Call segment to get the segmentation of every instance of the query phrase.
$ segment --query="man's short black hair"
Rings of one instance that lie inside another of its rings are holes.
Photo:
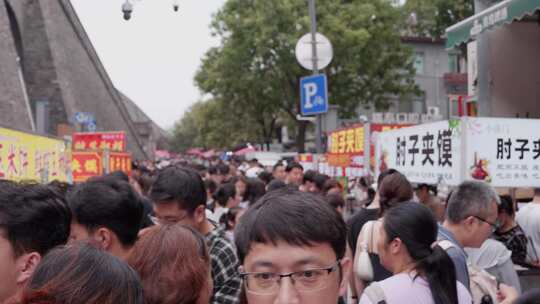
[[[267,171],[262,171],[256,176],[267,185],[273,180],[273,174]]]
[[[142,224],[143,214],[143,204],[141,198],[134,190],[129,183],[118,179],[107,177],[91,179],[90,180],[75,187],[67,196],[68,203],[73,215],[73,219],[79,224],[91,231],[95,231],[101,227],[106,227],[115,233],[122,245],[128,247],[134,244]]]
[[[222,175],[228,175],[230,172],[230,167],[227,165],[223,163],[221,163],[216,166],[217,172],[217,174]]]
[[[304,169],[302,165],[300,163],[296,162],[290,162],[287,166],[285,170],[288,173],[292,171],[294,168],[299,169],[303,171]]]
[[[283,167],[285,166],[282,161],[278,161],[273,167],[272,173],[273,172],[275,172],[278,167]]]
[[[207,200],[207,196],[204,182],[198,173],[191,169],[183,167],[175,167],[169,167],[159,172],[150,192],[151,199],[155,204],[164,203],[176,202],[180,208],[191,214],[201,205],[205,205]]]
[[[51,249],[59,245],[65,244],[69,236],[71,219],[71,214],[69,209],[62,194],[45,185],[35,184],[23,184],[11,182],[0,182],[0,232],[10,243],[14,251],[16,256],[30,252],[37,252],[43,256]]]
[[[129,182],[129,177],[125,172],[118,170],[116,170],[104,176],[107,177],[120,180],[127,182]]]
[[[276,244],[279,240],[295,246],[311,246],[315,244],[327,243],[332,247],[338,260],[344,257],[346,249],[346,225],[342,217],[327,203],[318,195],[301,192],[289,187],[269,192],[247,210],[236,228],[235,235],[235,242],[241,264],[255,243]]]
[[[217,174],[217,166],[210,166],[208,169],[208,174],[213,175]]]
[[[319,191],[322,191],[326,182],[331,178],[328,175],[324,174],[317,173],[313,178],[313,181],[311,182],[315,183],[315,184]]]
[[[303,175],[303,183],[310,182],[312,182],[313,184],[315,176],[319,173],[318,172],[314,170],[307,170]]]

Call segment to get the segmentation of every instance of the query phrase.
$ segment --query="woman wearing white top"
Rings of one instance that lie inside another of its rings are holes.
[[[236,190],[234,184],[228,183],[220,186],[215,193],[214,196],[216,203],[217,203],[213,213],[210,219],[219,224],[221,218],[230,208],[237,207],[239,203],[236,194]]]
[[[453,262],[443,249],[435,245],[438,229],[436,220],[428,208],[418,203],[403,203],[391,209],[385,214],[378,238],[378,253],[382,265],[395,275],[380,282],[375,282],[365,289],[360,300],[360,304],[376,304],[380,303],[393,304],[469,304],[473,302],[468,291],[461,283],[457,282]]]

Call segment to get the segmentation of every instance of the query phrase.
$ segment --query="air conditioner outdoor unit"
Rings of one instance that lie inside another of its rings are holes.
[[[396,122],[399,124],[405,124],[409,123],[408,117],[407,113],[398,113],[396,116]]]

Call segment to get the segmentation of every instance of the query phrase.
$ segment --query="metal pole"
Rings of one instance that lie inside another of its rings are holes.
[[[309,0],[309,10],[311,22],[312,51],[313,75],[319,74],[318,63],[317,44],[317,40],[316,36],[317,30],[316,7],[315,0]],[[321,141],[322,133],[322,120],[321,113],[317,115],[316,132],[316,150],[318,154],[322,154],[322,139]]]

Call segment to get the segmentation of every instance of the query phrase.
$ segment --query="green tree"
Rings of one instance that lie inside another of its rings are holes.
[[[214,34],[221,38],[221,45],[208,51],[196,76],[196,82],[202,91],[224,100],[233,111],[241,111],[257,124],[248,127],[256,127],[266,143],[270,141],[276,122],[283,114],[296,124],[297,150],[303,153],[307,123],[296,119],[299,109],[299,79],[311,73],[298,66],[294,51],[297,40],[309,31],[309,21],[307,1],[291,0],[229,0],[214,17],[212,27]],[[330,103],[340,106],[340,114],[345,117],[352,117],[360,104],[371,105],[379,109],[387,109],[391,96],[406,99],[419,93],[413,79],[414,71],[411,60],[411,50],[401,44],[399,33],[402,23],[403,14],[386,0],[341,1],[337,0],[319,0],[317,3],[319,30],[332,41],[334,48],[334,61],[324,72],[328,75]]]
[[[189,148],[196,147],[223,149],[229,148],[237,144],[245,142],[255,142],[258,138],[252,128],[245,128],[245,124],[253,124],[249,118],[237,116],[227,108],[227,103],[219,99],[209,99],[211,100],[197,102],[186,111],[182,119],[177,122],[173,128],[172,147],[175,151],[184,152]]]
[[[443,37],[447,28],[465,19],[474,14],[474,0],[469,0],[408,0],[403,7],[403,11],[406,16],[406,27],[409,31],[409,35],[426,37],[441,38]]]

